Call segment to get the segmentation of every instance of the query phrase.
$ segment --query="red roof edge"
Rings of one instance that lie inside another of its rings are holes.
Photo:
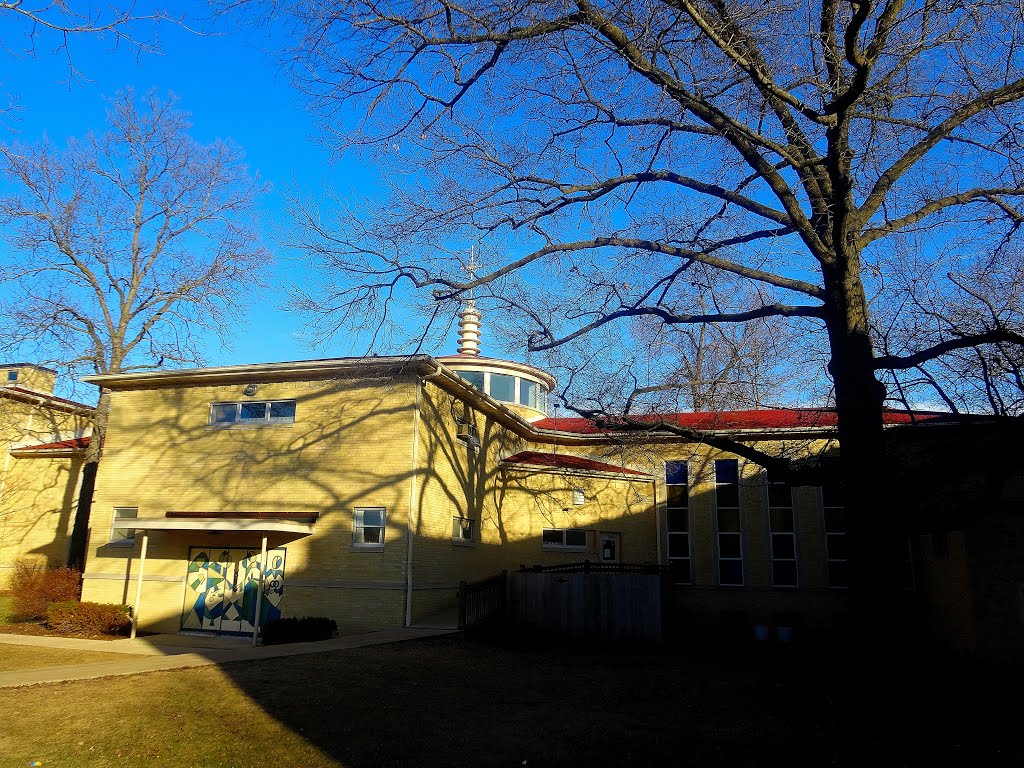
[[[666,423],[697,431],[757,429],[818,428],[834,428],[838,423],[836,410],[829,408],[788,408],[784,409],[762,409],[710,412],[688,412],[638,415],[633,418],[634,423],[655,425]],[[599,426],[594,420],[580,417],[549,417],[533,422],[533,426],[539,429],[585,434],[594,434],[606,431],[614,432],[621,427],[611,415],[605,424]],[[948,413],[929,411],[905,411],[885,409],[883,413],[883,423],[887,425],[908,424],[916,422],[935,421],[952,417]]]
[[[11,450],[20,452],[23,451],[39,451],[74,450],[72,451],[84,450],[88,447],[91,441],[91,437],[80,437],[67,440],[48,443],[16,447]]]
[[[524,451],[504,459],[501,463],[510,464],[519,464],[585,471],[600,472],[649,477],[646,473],[573,455],[545,453],[533,451]]]

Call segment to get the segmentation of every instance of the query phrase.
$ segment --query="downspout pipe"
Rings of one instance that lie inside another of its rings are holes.
[[[419,518],[417,510],[417,484],[419,433],[421,418],[421,393],[426,382],[438,376],[443,372],[436,367],[432,372],[417,378],[416,387],[413,428],[409,507],[407,518],[407,549],[406,572],[405,627],[412,627],[413,573],[413,563],[414,537],[418,528]]]

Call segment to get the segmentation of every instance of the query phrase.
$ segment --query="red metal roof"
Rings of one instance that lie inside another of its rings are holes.
[[[18,447],[12,450],[21,451],[41,451],[64,450],[83,450],[87,448],[91,439],[89,436],[62,441]]]
[[[587,471],[591,471],[646,476],[646,473],[577,456],[561,454],[544,453],[532,451],[524,451],[504,459],[502,463],[513,464],[521,464]]]
[[[693,413],[676,413],[652,415],[640,415],[630,418],[635,422],[654,425],[665,423],[699,431],[781,428],[834,427],[839,423],[834,409],[794,409],[770,409]],[[592,434],[616,430],[616,423],[613,417],[604,427],[599,427],[593,420],[580,417],[556,418],[542,419],[532,423],[536,428],[582,434]],[[883,423],[891,425],[940,419],[950,415],[936,412],[914,412],[887,410],[883,412]]]

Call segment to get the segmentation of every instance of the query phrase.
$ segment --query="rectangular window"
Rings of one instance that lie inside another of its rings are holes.
[[[357,548],[370,549],[383,549],[385,538],[386,510],[382,508],[359,508],[354,511],[353,528],[353,546]]]
[[[453,517],[452,534],[453,541],[464,543],[471,543],[475,541],[474,529],[475,527],[475,521],[471,519],[459,517]]]
[[[525,406],[536,409],[538,406],[538,392],[539,386],[537,383],[524,379],[520,379],[520,394],[519,403]]]
[[[480,371],[457,371],[458,376],[462,378],[470,384],[482,392],[484,389],[484,373]]]
[[[573,505],[584,505],[586,502],[586,496],[584,491],[579,489],[573,489],[572,493],[573,501]]]
[[[133,546],[136,533],[135,529],[122,527],[126,521],[138,518],[138,507],[115,507],[113,511],[113,518],[109,544],[116,546]]]
[[[739,506],[739,479],[738,460],[734,459],[715,460],[716,510],[716,535],[718,551],[718,584],[724,586],[743,586],[743,550],[742,529]]]
[[[822,485],[821,492],[826,554],[826,572],[827,586],[835,588],[846,588],[848,584],[848,543],[846,514],[842,489],[838,482]]]
[[[665,468],[667,499],[666,503],[667,513],[668,556],[673,582],[679,584],[688,584],[692,583],[691,555],[689,531],[688,486],[688,464],[684,461],[666,461]]]
[[[773,586],[794,587],[798,586],[798,570],[796,554],[796,529],[791,486],[785,480],[773,478],[769,473],[767,481],[771,567],[771,577]]]
[[[7,372],[7,378],[6,376],[8,382],[16,382],[18,379],[18,370],[12,370]]]
[[[495,399],[504,402],[515,402],[516,384],[515,377],[509,375],[492,373],[490,375],[490,389],[489,394]]]
[[[288,423],[294,423],[296,412],[296,400],[283,400],[281,401],[253,401],[212,403],[210,412],[209,425]]]
[[[582,552],[589,551],[589,543],[590,537],[588,531],[579,529],[542,529],[542,549],[549,550],[578,551]]]

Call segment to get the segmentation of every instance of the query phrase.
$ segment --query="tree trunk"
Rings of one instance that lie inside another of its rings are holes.
[[[905,630],[903,583],[905,527],[903,517],[888,486],[883,411],[886,391],[875,375],[873,347],[869,329],[867,301],[859,274],[860,258],[846,258],[846,270],[833,281],[826,279],[826,286],[833,295],[825,303],[833,309],[826,319],[832,353],[829,368],[833,378],[839,427],[840,462],[849,546],[849,590],[855,639],[863,642],[865,649],[886,645]]]
[[[110,404],[110,391],[102,388],[94,419],[92,436],[86,452],[82,472],[82,480],[67,557],[67,566],[84,572],[89,530],[89,524],[96,481],[108,420]]]

